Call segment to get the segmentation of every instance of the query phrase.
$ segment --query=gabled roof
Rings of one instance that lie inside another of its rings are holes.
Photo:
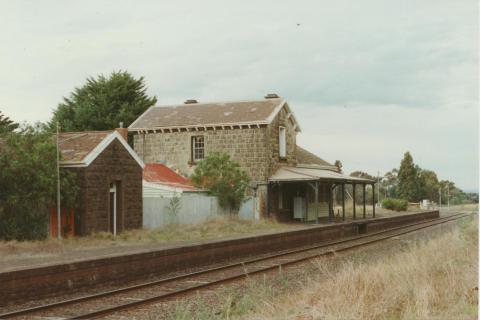
[[[223,102],[197,103],[193,103],[177,105],[157,106],[151,107],[129,126],[129,131],[143,131],[168,128],[183,128],[235,126],[242,125],[260,125],[269,124],[283,107],[286,106],[298,130],[300,129],[285,100],[281,98],[270,98],[261,100],[247,101]]]
[[[142,168],[145,166],[143,162],[120,134],[116,131],[86,131],[84,132],[63,132],[59,134],[59,148],[62,155],[62,159],[60,163],[61,167],[87,167],[109,146],[111,142],[117,139]]]
[[[338,169],[337,167],[331,164],[314,154],[302,148],[297,145],[296,148],[297,166],[317,166],[325,168],[323,169],[328,169],[337,171]]]
[[[189,179],[186,178],[178,174],[166,166],[162,164],[154,163],[147,163],[144,168],[143,173],[143,180],[150,183],[159,184],[167,186],[185,191],[198,191],[200,190],[191,185]]]

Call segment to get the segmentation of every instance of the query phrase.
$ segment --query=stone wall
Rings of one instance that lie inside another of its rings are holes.
[[[189,176],[193,171],[196,165],[191,162],[191,137],[200,135],[204,136],[206,156],[212,152],[223,152],[229,154],[249,175],[253,181],[264,182],[282,165],[296,165],[296,133],[292,121],[288,119],[286,110],[282,109],[270,125],[259,128],[244,128],[216,130],[172,132],[159,133],[135,134],[134,139],[134,149],[145,163],[164,163],[170,167],[178,170],[182,175]],[[279,125],[286,127],[287,155],[285,159],[279,159]]]
[[[85,234],[95,231],[106,231],[110,230],[110,222],[109,218],[110,206],[110,183],[117,181],[120,187],[116,194],[119,199],[117,209],[117,233],[125,229],[142,228],[142,169],[118,140],[114,140],[87,168],[77,168],[77,174],[78,184],[80,188],[80,194],[77,202],[79,205],[77,209],[80,215],[80,234]]]
[[[296,155],[296,133],[293,122],[292,120],[288,118],[288,113],[284,106],[273,120],[267,129],[267,135],[268,139],[267,148],[270,162],[269,165],[269,171],[268,176],[271,176],[279,167],[287,165],[290,166],[296,166],[297,162]],[[279,156],[279,127],[281,126],[286,128],[286,157],[282,159]]]
[[[203,136],[205,145],[205,156],[212,152],[221,152],[229,154],[233,160],[237,162],[249,175],[253,181],[265,181],[268,177],[269,172],[268,168],[269,162],[266,145],[267,142],[266,133],[267,128],[232,129],[182,132],[162,133],[153,133],[138,135],[134,135],[134,149],[144,161],[146,163],[166,163],[169,167],[179,170],[181,174],[188,176],[194,171],[195,164],[191,162],[191,136]]]

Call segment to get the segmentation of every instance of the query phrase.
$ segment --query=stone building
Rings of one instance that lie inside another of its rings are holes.
[[[59,134],[59,146],[62,156],[61,166],[62,170],[73,170],[76,174],[77,184],[79,188],[79,193],[74,210],[76,218],[75,225],[76,233],[81,235],[96,231],[109,231],[115,234],[123,230],[142,227],[142,180],[143,162],[128,144],[126,138],[128,132],[126,128],[113,131],[66,132]]]
[[[260,211],[265,216],[271,213],[281,220],[294,218],[294,205],[295,198],[302,198],[305,203],[302,209],[298,209],[296,217],[305,220],[317,220],[322,215],[331,215],[331,204],[331,189],[333,181],[337,184],[351,182],[354,178],[345,176],[339,173],[336,167],[313,154],[296,145],[296,137],[300,130],[300,126],[287,101],[275,94],[268,94],[263,100],[205,103],[200,103],[195,100],[187,100],[183,105],[155,106],[150,108],[129,126],[129,131],[134,133],[134,149],[145,163],[163,163],[187,176],[193,172],[196,163],[212,152],[221,152],[229,154],[252,179],[252,190],[260,201]],[[308,174],[292,177],[285,173],[292,174],[306,168],[316,173],[329,174],[329,180]],[[312,197],[310,187],[311,183],[315,185],[321,183]],[[357,180],[361,183],[367,183],[367,180]],[[314,212],[308,216],[309,210]],[[301,217],[298,210],[302,210]]]

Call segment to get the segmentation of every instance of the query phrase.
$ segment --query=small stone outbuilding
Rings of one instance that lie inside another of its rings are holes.
[[[117,233],[127,229],[142,228],[142,173],[144,166],[143,162],[128,144],[126,140],[127,134],[126,128],[112,131],[66,132],[59,134],[59,148],[63,158],[60,163],[62,170],[73,170],[76,174],[77,183],[80,190],[75,207],[75,234],[84,235],[96,231],[103,231]]]

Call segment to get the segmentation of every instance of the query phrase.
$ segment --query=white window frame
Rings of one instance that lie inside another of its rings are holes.
[[[192,136],[191,141],[191,151],[192,161],[195,162],[203,160],[205,157],[205,141],[204,136]],[[197,139],[200,140],[201,138],[201,141],[197,141]]]
[[[282,158],[286,158],[286,127],[280,126],[279,129],[279,157]]]

